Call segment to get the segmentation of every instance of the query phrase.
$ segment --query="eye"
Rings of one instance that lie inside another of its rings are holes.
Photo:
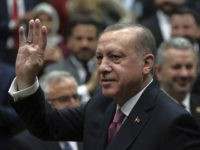
[[[97,54],[96,56],[96,60],[97,64],[100,64],[103,57],[102,55]]]
[[[109,58],[113,61],[111,62],[118,63],[119,63],[120,59],[121,61],[121,56],[119,55],[113,54],[109,56],[111,57]]]

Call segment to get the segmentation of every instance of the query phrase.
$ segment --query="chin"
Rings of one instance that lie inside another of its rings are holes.
[[[116,94],[117,93],[112,90],[104,89],[102,89],[102,92],[104,96],[110,97],[114,97]]]

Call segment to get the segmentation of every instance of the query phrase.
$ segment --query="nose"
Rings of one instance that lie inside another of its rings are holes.
[[[84,46],[88,46],[89,41],[87,39],[83,39],[82,42],[83,47]]]
[[[104,58],[100,61],[102,62],[98,65],[98,69],[99,73],[110,72],[112,70],[110,62],[105,58]]]
[[[184,77],[188,76],[189,72],[189,70],[187,68],[183,67],[180,71],[180,75]]]

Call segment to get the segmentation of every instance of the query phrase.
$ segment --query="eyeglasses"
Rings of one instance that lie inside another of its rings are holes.
[[[79,100],[80,98],[81,97],[77,94],[73,94],[75,95],[67,96],[63,96],[55,98],[49,99],[46,100],[51,103],[53,101],[59,101],[61,103],[69,102],[72,100],[70,99]]]

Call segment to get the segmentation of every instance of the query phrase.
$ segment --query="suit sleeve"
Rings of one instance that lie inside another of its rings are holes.
[[[29,131],[36,136],[43,139],[48,140],[70,140],[81,141],[82,139],[83,134],[84,106],[79,107],[75,108],[67,108],[62,110],[58,110],[51,108],[51,106],[47,104],[44,98],[44,95],[40,87],[34,94],[28,97],[21,101],[16,102],[12,102],[14,108],[19,115],[24,121]]]

